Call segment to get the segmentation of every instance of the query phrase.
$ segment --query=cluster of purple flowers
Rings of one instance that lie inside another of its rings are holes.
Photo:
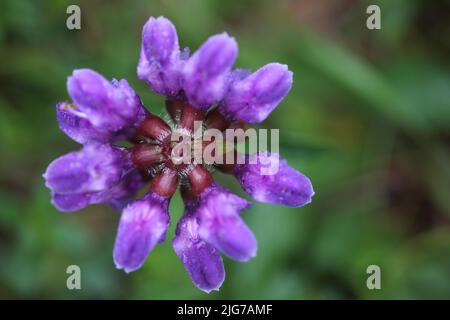
[[[187,48],[181,52],[175,26],[164,17],[155,18],[151,17],[143,28],[141,53],[137,69],[138,78],[145,81],[153,91],[166,97],[166,107],[172,119],[169,123],[148,111],[126,80],[108,80],[96,72],[88,69],[78,69],[68,78],[67,87],[72,102],[61,102],[56,105],[57,119],[61,130],[83,146],[81,150],[69,153],[58,158],[49,165],[44,175],[46,185],[50,190],[54,206],[61,211],[75,211],[92,204],[107,203],[122,212],[113,254],[116,267],[129,273],[140,268],[155,245],[165,240],[170,220],[168,209],[170,200],[179,185],[186,210],[177,225],[173,248],[196,286],[206,292],[219,289],[225,276],[221,253],[235,260],[246,261],[255,256],[257,249],[256,239],[241,217],[241,212],[250,206],[249,202],[218,185],[211,176],[211,169],[215,168],[234,175],[244,190],[257,201],[290,206],[300,206],[309,203],[314,193],[309,179],[291,167],[275,153],[261,152],[246,156],[244,164],[206,166],[199,164],[176,164],[172,158],[173,142],[169,139],[174,130],[181,130],[186,134],[193,134],[193,121],[203,120],[207,127],[222,130],[262,122],[289,92],[293,76],[285,64],[271,63],[254,72],[240,69],[231,70],[238,52],[236,40],[225,33],[211,36],[191,57]],[[279,169],[273,175],[261,175],[261,167],[273,162],[277,163]],[[149,181],[148,193],[136,200],[134,196]],[[134,144],[132,148],[119,147],[116,143],[125,140]]]

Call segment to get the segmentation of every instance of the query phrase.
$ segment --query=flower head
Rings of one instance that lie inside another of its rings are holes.
[[[173,248],[195,285],[205,292],[219,289],[224,280],[225,273],[221,253],[237,261],[246,261],[256,256],[258,244],[255,237],[240,215],[251,203],[215,183],[211,172],[215,169],[232,174],[239,180],[244,191],[258,201],[290,206],[299,206],[309,203],[314,193],[310,180],[290,166],[276,153],[263,152],[242,156],[234,148],[228,150],[228,142],[220,140],[229,129],[241,129],[264,120],[289,92],[292,84],[292,73],[285,64],[269,63],[253,73],[243,69],[232,70],[238,51],[236,40],[225,33],[211,36],[190,58],[188,49],[181,51],[175,27],[168,19],[151,17],[143,28],[141,49],[137,72],[138,78],[146,82],[151,90],[166,97],[166,107],[171,119],[166,121],[146,110],[137,95],[125,80],[107,80],[97,72],[87,69],[75,70],[68,79],[67,88],[72,101],[57,103],[56,110],[59,126],[69,137],[83,145],[81,150],[69,153],[53,161],[46,170],[44,177],[52,196],[52,203],[61,211],[79,210],[90,204],[106,203],[122,211],[113,254],[116,267],[128,273],[140,268],[153,248],[165,239],[170,220],[168,210],[170,199],[180,185],[186,210],[177,225]],[[134,200],[136,193],[146,182],[150,182],[147,192],[142,198]],[[134,145],[125,149],[114,144],[121,140],[127,140]],[[210,154],[196,152],[198,145]],[[205,134],[204,128],[216,134]]]

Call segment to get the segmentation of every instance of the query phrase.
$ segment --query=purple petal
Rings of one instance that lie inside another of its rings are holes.
[[[306,176],[289,166],[285,160],[281,159],[277,153],[262,152],[246,157],[246,163],[241,165],[237,165],[235,169],[235,175],[239,181],[243,189],[257,201],[268,203],[285,205],[295,207],[304,205],[310,203],[314,194],[313,188],[311,182]]]
[[[225,274],[223,262],[221,257],[219,251],[212,246],[201,239],[198,235],[198,225],[195,217],[190,213],[188,208],[185,214],[180,220],[177,226],[176,235],[173,241],[173,248],[195,285],[200,289],[208,293],[214,290],[219,290],[224,280]]]
[[[74,103],[74,107],[69,111],[81,118],[87,119],[98,131],[105,132],[116,132],[134,124],[142,106],[140,99],[129,85],[126,80],[118,80],[109,81],[95,71],[88,69],[74,70],[72,76],[69,77],[67,83],[68,92]]]
[[[236,81],[242,80],[252,74],[251,70],[243,68],[237,68],[230,73],[230,84]]]
[[[53,191],[60,194],[90,192],[103,190],[118,182],[122,173],[122,167],[125,162],[125,155],[121,149],[107,145],[87,145],[81,150],[76,152],[72,152],[58,158],[49,165],[44,175],[47,187]]]
[[[257,242],[253,234],[239,215],[240,211],[250,206],[250,203],[216,184],[214,184],[202,193],[200,197],[200,202],[196,211],[199,222],[199,234],[201,238],[227,255],[235,260],[242,261],[246,261],[255,256],[257,249]]]
[[[143,28],[143,45],[146,56],[154,58],[162,67],[172,62],[173,56],[179,56],[179,48],[177,32],[173,24],[167,19],[163,17],[153,18],[155,17],[150,17],[150,18]]]
[[[60,211],[66,212],[71,211],[76,211],[84,208],[88,205],[90,201],[91,193],[81,193],[79,194],[52,194],[52,204]]]
[[[139,190],[144,184],[141,173],[136,170],[132,170],[121,178],[120,182],[108,189],[94,194],[90,198],[90,204],[94,204],[107,203],[111,205],[114,209],[118,211],[122,211],[129,203],[133,201],[134,197]]]
[[[58,158],[51,163],[44,174],[44,178],[46,181],[46,186],[52,191],[54,205],[62,211],[71,211],[80,209],[91,203],[100,203],[113,201],[116,198],[126,197],[136,191],[135,188],[137,179],[136,172],[133,176],[134,183],[129,182],[124,176],[132,173],[132,165],[128,155],[120,148],[104,144],[104,145],[85,145],[82,150],[76,152],[72,152]],[[78,200],[78,204],[74,202]]]
[[[83,144],[93,141],[104,143],[116,140],[115,139],[115,135],[111,132],[102,132],[96,129],[91,123],[88,119],[79,116],[76,112],[74,113],[71,111],[76,111],[76,106],[68,103],[61,102],[56,105],[57,121],[60,129],[76,142]]]
[[[63,102],[59,102],[56,106],[57,122],[58,120],[59,127],[62,131],[75,141],[81,144],[96,143],[110,143],[131,138],[135,133],[137,127],[148,113],[148,112],[145,108],[141,108],[136,118],[136,121],[130,125],[118,131],[113,131],[105,130],[105,128],[100,127],[96,127],[84,116],[79,112],[74,104]]]
[[[185,61],[189,59],[190,53],[190,49],[187,47],[186,47],[181,51],[180,55],[180,59],[183,61]]]
[[[221,113],[230,120],[239,120],[254,124],[259,123],[266,119],[272,111],[288,93],[292,85],[292,81],[293,75],[286,65],[275,63],[271,63],[264,66],[252,74],[232,82],[228,92],[223,102],[220,106]]]
[[[136,270],[140,268],[146,260],[147,256],[157,243],[163,241],[169,224],[168,204],[169,200],[154,193],[149,192],[143,198],[132,203],[125,208],[122,214],[117,235],[113,254],[116,267],[123,270],[128,273]]]
[[[176,30],[173,24],[167,19],[163,17],[155,18],[151,16],[143,28],[142,37],[142,45],[139,62],[137,70],[138,78],[146,81],[153,91],[168,96],[177,96],[181,89],[180,82],[180,72],[181,64],[179,44]]]
[[[227,89],[230,72],[232,66],[237,56],[238,49],[236,41],[225,33],[210,37],[189,59],[183,67],[183,87],[186,95],[190,103],[195,107],[203,111],[207,110],[209,106],[218,102],[223,98]]]

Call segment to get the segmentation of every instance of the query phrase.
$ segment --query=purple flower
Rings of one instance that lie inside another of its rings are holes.
[[[185,212],[183,216],[180,220],[177,226],[175,238],[173,240],[173,248],[195,285],[202,290],[208,292],[219,289],[224,280],[225,274],[223,262],[219,251],[213,246],[200,238],[198,231],[199,227],[196,215],[191,205],[187,204]]]
[[[248,75],[242,74],[234,79],[231,84],[228,93],[220,106],[220,110],[225,117],[229,120],[240,120],[249,123],[256,124],[265,120],[272,111],[288,93],[292,85],[292,81],[293,75],[286,65],[275,63],[271,63],[264,66],[252,74]]]
[[[195,200],[186,200],[186,207],[184,215],[177,225],[176,235],[173,241],[173,247],[195,285],[206,292],[218,290],[224,279],[224,271],[220,251],[235,260],[246,261],[256,255],[257,245],[255,237],[240,216],[240,212],[251,205],[248,201],[237,196],[215,183],[211,183]]]
[[[79,151],[69,153],[58,158],[51,163],[44,174],[46,185],[51,191],[52,195],[52,202],[60,211],[73,211],[81,209],[90,204],[108,203],[113,205],[117,205],[119,201],[132,195],[140,188],[141,179],[134,168],[127,152],[123,149],[105,144],[91,144],[85,146]]]
[[[255,237],[240,216],[240,212],[248,207],[252,204],[244,199],[213,183],[200,195],[198,204],[195,212],[198,217],[199,225],[199,234],[201,238],[221,251],[232,259],[240,261],[246,261],[255,256],[256,256],[257,245]]]
[[[169,217],[168,208],[169,200],[150,191],[141,199],[133,202],[124,209],[121,217],[113,254],[115,263],[118,269],[123,269],[126,273],[136,270],[141,267],[146,260],[147,256],[157,243],[164,241],[167,229],[169,225]]]
[[[244,190],[256,200],[261,202],[284,205],[295,207],[304,205],[310,203],[314,194],[311,182],[306,176],[289,166],[285,160],[281,159],[278,154],[266,152],[261,152],[246,157],[245,164],[236,165],[235,170],[235,175]]]
[[[204,158],[199,161],[179,162],[179,140],[172,140],[174,134],[181,135],[191,141],[198,138],[194,128],[195,121],[203,121],[205,129],[216,129],[223,133],[226,129],[242,127],[242,123],[261,123],[287,94],[292,84],[292,73],[284,64],[270,63],[253,73],[244,69],[231,70],[238,51],[236,41],[225,33],[212,36],[190,57],[188,48],[181,53],[175,26],[164,17],[155,18],[151,17],[143,28],[141,52],[137,69],[138,78],[146,82],[153,91],[166,97],[166,107],[173,121],[167,122],[146,110],[137,95],[124,79],[109,81],[94,71],[87,69],[75,70],[68,79],[67,86],[72,102],[59,102],[56,107],[59,126],[69,137],[83,145],[81,150],[64,155],[50,163],[44,175],[46,185],[50,190],[53,204],[61,211],[79,210],[90,204],[105,203],[122,212],[113,253],[116,266],[128,273],[139,269],[155,246],[165,239],[170,220],[168,210],[169,203],[179,184],[186,209],[177,225],[173,248],[195,285],[206,293],[219,289],[226,276],[221,253],[237,261],[246,261],[257,255],[257,240],[241,216],[241,212],[251,206],[249,202],[216,184],[211,173],[213,167],[227,173],[234,174],[246,192],[258,201],[291,206],[299,206],[309,203],[314,194],[310,179],[291,167],[275,153],[262,152],[244,156],[244,164],[231,164]],[[142,198],[135,200],[135,195],[148,180],[150,186]],[[113,144],[125,139],[134,146],[126,148]],[[204,139],[201,144],[214,145],[216,140]],[[202,165],[206,160],[210,166]]]
[[[129,85],[126,80],[118,80],[109,81],[95,71],[88,69],[78,69],[68,78],[67,85],[68,92],[73,102],[71,103],[61,102],[56,105],[59,128],[74,140],[82,144],[93,142],[112,142],[129,138],[138,124],[145,116],[147,112],[143,107],[140,99]]]
[[[228,85],[229,74],[232,66],[237,56],[237,45],[236,41],[224,33],[209,38],[186,62],[183,68],[183,88],[187,98],[191,105],[205,112],[211,105],[219,102],[225,95]]]
[[[178,38],[174,25],[164,17],[155,18],[151,17],[144,26],[142,33],[142,47],[137,72],[139,79],[145,80],[154,92],[165,95],[170,98],[177,98],[184,95],[191,105],[199,110],[206,111],[208,107],[222,100],[228,90],[230,70],[237,56],[238,47],[236,41],[225,33],[211,36],[189,59],[186,54],[180,54]]]
[[[155,18],[151,17],[144,26],[142,33],[142,45],[139,62],[137,69],[138,79],[145,80],[152,90],[160,94],[171,96],[177,96],[181,90],[180,70],[182,63],[176,30],[174,26],[170,21],[163,17]]]

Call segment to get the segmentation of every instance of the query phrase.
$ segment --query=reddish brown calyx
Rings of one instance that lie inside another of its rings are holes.
[[[245,141],[246,137],[245,133],[248,128],[248,125],[244,122],[240,121],[236,121],[231,123],[230,123],[227,129],[229,129],[233,130],[235,135],[234,142],[236,144]]]
[[[180,127],[190,131],[190,132],[194,132],[195,128],[195,123],[196,121],[201,122],[203,121],[205,117],[205,113],[193,107],[186,103],[183,108],[181,114],[181,116],[179,122]]]
[[[195,128],[194,127],[194,121],[203,121],[205,117],[205,113],[191,106],[188,102],[184,101],[176,100],[166,100],[166,108],[172,119],[182,128],[193,132]]]
[[[159,145],[139,144],[132,148],[131,153],[131,158],[134,165],[141,170],[145,170],[159,163],[163,162],[165,158],[162,153],[162,149]]]
[[[229,123],[221,113],[220,113],[218,108],[214,108],[214,109],[208,112],[206,116],[205,123],[207,127],[213,129],[211,128],[217,129],[221,131],[223,131],[229,127]]]
[[[235,165],[237,164],[238,154],[236,150],[232,150],[232,151],[222,154],[222,159],[221,163],[216,163],[216,167],[222,172],[228,174],[233,174],[235,169]]]
[[[166,108],[173,121],[178,122],[181,116],[181,113],[183,108],[186,103],[184,101],[178,100],[166,100]]]
[[[196,164],[198,165],[193,165],[189,168],[187,173],[188,179],[190,186],[190,190],[195,197],[201,194],[205,189],[207,187],[213,182],[213,178],[208,170],[204,166]]]
[[[153,115],[147,115],[140,125],[137,130],[137,138],[143,138],[143,139],[147,138],[158,141],[162,142],[166,140],[166,139],[170,139],[171,132],[171,128],[169,126],[164,120],[157,116]]]
[[[201,111],[193,107],[186,100],[166,100],[166,109],[174,121],[167,123],[159,117],[154,115],[147,115],[139,126],[132,142],[136,145],[131,150],[131,158],[133,163],[145,176],[151,180],[149,190],[163,197],[170,198],[177,189],[180,180],[186,180],[187,184],[182,184],[181,190],[183,198],[189,200],[196,199],[209,186],[213,183],[213,177],[203,163],[215,165],[224,172],[230,173],[234,172],[234,164],[228,165],[230,158],[236,161],[237,155],[233,153],[231,157],[226,158],[223,148],[224,132],[227,128],[245,128],[241,123],[228,121],[225,117],[221,115],[217,107],[207,113]],[[217,130],[207,131],[203,128],[220,130],[220,141],[217,141]],[[222,164],[216,161],[218,157],[224,157]]]
[[[178,185],[178,172],[170,169],[166,168],[160,172],[157,176],[155,176],[151,182],[149,190],[161,196],[166,198],[170,198],[174,194],[177,189]]]

